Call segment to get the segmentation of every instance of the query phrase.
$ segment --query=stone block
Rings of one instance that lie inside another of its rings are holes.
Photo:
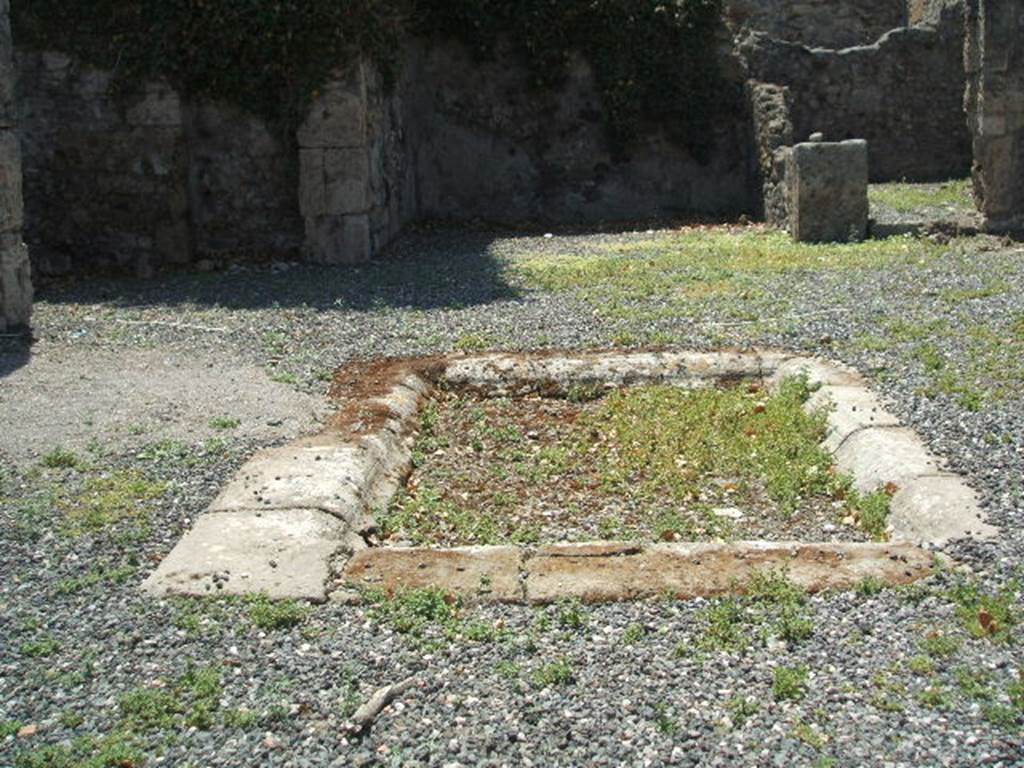
[[[370,167],[368,152],[364,147],[331,149],[325,150],[323,167],[325,206],[327,214],[352,214],[365,213],[369,207]]]
[[[336,81],[327,85],[311,105],[305,119],[297,131],[298,145],[304,148],[330,148],[364,146],[367,142],[367,100],[361,76],[354,74],[344,81]]]
[[[342,583],[349,588],[374,588],[389,593],[404,589],[438,588],[469,602],[521,602],[523,598],[520,574],[524,554],[519,548],[508,546],[468,547],[442,550],[421,548],[382,548],[366,549],[356,553],[345,567]]]
[[[304,599],[323,602],[326,598],[332,557],[341,550],[357,548],[341,521],[319,510],[296,509],[292,510],[245,510],[204,514],[143,584],[143,589],[153,595],[184,595],[201,596],[264,593],[274,599]]]
[[[859,430],[871,427],[885,427],[898,426],[899,420],[883,408],[874,394],[867,387],[849,386],[825,386],[818,390],[806,404],[806,409],[813,411],[824,407],[828,412],[827,431],[823,446],[830,451],[835,452],[845,440]]]
[[[326,150],[318,148],[299,150],[300,167],[299,172],[299,205],[300,213],[307,218],[327,215],[325,191],[324,156]]]
[[[306,235],[305,248],[308,259],[313,262],[327,264],[350,264],[368,261],[372,256],[369,216],[364,215],[336,216],[330,215],[306,218]]]
[[[939,474],[942,468],[938,460],[930,454],[921,440],[913,430],[901,427],[893,428],[870,427],[854,433],[842,443],[835,455],[837,468],[841,471],[852,475],[855,488],[863,492],[870,492],[888,484],[894,484],[898,490],[919,477]]]
[[[957,477],[950,475],[917,478],[906,484],[892,499],[889,520],[892,539],[930,546],[942,546],[950,541],[963,538],[992,538],[998,535],[998,529],[987,523],[974,491]]]
[[[806,544],[791,542],[736,542],[728,544],[702,543],[652,545],[636,551],[585,552],[571,546],[552,547],[526,561],[526,596],[529,603],[542,604],[571,599],[594,603],[656,598],[671,595],[677,599],[708,598],[740,592],[752,576],[766,571],[784,569],[789,579],[807,591],[839,590],[851,588],[866,576],[873,576],[891,584],[907,583],[931,574],[932,557],[923,550],[907,545],[851,544]]]
[[[811,142],[796,144],[789,155],[786,176],[789,189],[790,231],[794,239],[801,242],[841,242],[858,241],[866,238],[868,217],[868,144],[861,139],[839,142]]]
[[[23,222],[22,167],[19,140],[15,131],[0,129],[0,232],[14,232],[21,229]]]
[[[176,92],[169,87],[164,87],[153,85],[144,92],[139,100],[126,110],[126,120],[129,125],[138,126],[162,126],[167,127],[180,126],[182,122],[182,108],[180,98]]]

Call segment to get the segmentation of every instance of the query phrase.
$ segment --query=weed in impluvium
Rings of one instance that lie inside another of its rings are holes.
[[[14,768],[132,768],[142,765],[145,759],[144,753],[135,745],[132,735],[118,732],[101,736],[90,735],[77,737],[71,741],[32,748],[17,755],[14,760]]]
[[[741,727],[748,720],[760,711],[760,704],[756,699],[744,696],[736,696],[726,701],[726,707],[729,711],[731,720],[736,727]]]
[[[806,694],[808,685],[809,671],[805,665],[793,667],[782,666],[774,668],[772,690],[774,698],[778,701],[802,699]]]
[[[622,638],[622,642],[627,645],[631,645],[635,644],[641,640],[646,636],[647,632],[646,628],[642,624],[636,623],[632,623],[624,630]]]
[[[584,629],[587,625],[589,621],[589,615],[578,600],[566,600],[559,604],[557,614],[557,619],[558,623],[561,628],[573,631],[578,631]]]
[[[741,387],[721,389],[684,389],[668,386],[652,386],[612,391],[596,409],[580,416],[576,454],[595,457],[603,487],[629,497],[656,497],[666,493],[680,502],[697,498],[710,479],[717,477],[735,478],[740,486],[760,482],[785,514],[793,512],[801,498],[817,494],[830,497],[834,490],[831,456],[819,445],[825,431],[825,413],[806,413],[802,407],[809,395],[807,380],[796,376],[783,382],[776,392],[761,396]]]
[[[29,657],[45,657],[55,654],[60,648],[60,643],[55,639],[48,635],[41,635],[30,640],[24,642],[20,645],[19,650],[22,655]]]

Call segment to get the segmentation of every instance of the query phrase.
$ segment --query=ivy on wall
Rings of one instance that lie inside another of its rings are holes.
[[[590,62],[603,100],[610,139],[616,147],[627,147],[648,123],[663,126],[671,138],[701,158],[710,148],[711,124],[723,101],[716,57],[722,0],[94,0],[88,3],[63,0],[12,0],[12,21],[18,45],[65,51],[97,66],[113,70],[118,89],[129,92],[141,81],[162,76],[186,93],[232,102],[261,116],[294,127],[315,92],[336,67],[361,52],[377,60],[385,74],[393,73],[403,34],[414,34],[457,39],[482,60],[494,55],[499,40],[504,40],[524,58],[536,88],[554,88],[564,79],[571,51],[580,51]]]

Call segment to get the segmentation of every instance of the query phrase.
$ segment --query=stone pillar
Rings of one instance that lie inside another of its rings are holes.
[[[787,157],[786,180],[788,188],[790,231],[795,241],[824,242],[839,242],[860,241],[866,238],[868,214],[868,155],[867,142],[863,140],[849,140],[840,142],[814,141],[796,144]]]
[[[9,21],[9,0],[0,0],[0,332],[28,325],[31,313],[32,293],[28,252],[21,235],[23,219],[22,180],[20,145],[15,129],[15,115],[13,49]]]
[[[966,107],[973,140],[974,167],[973,174],[976,198],[989,230],[998,231],[1024,229],[1024,5],[1018,0],[968,0],[968,29],[965,57],[968,76]]]
[[[297,134],[300,160],[299,207],[305,223],[305,251],[309,260],[321,263],[355,263],[368,260],[372,256],[370,214],[371,203],[370,140],[367,122],[367,64],[358,62],[340,77],[327,84],[315,101]]]

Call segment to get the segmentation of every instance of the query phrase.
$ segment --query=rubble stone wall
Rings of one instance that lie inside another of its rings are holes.
[[[869,142],[871,181],[876,182],[893,180],[934,181],[965,176],[971,165],[971,143],[962,101],[966,80],[963,60],[964,14],[959,3],[944,7],[933,23],[892,30],[874,44],[838,50],[810,47],[751,33],[740,47],[754,80],[788,86],[791,98],[794,139],[802,142],[815,132],[822,132],[829,142],[861,137]]]
[[[726,0],[726,16],[734,26],[763,31],[773,38],[800,43],[810,46],[836,49],[873,43],[886,32],[907,24],[908,12],[907,0],[798,0]]]
[[[9,22],[9,0],[0,0],[0,333],[29,325],[33,295],[28,251],[22,239],[23,209],[21,151],[16,126],[14,87],[15,76],[12,58],[12,43]]]

